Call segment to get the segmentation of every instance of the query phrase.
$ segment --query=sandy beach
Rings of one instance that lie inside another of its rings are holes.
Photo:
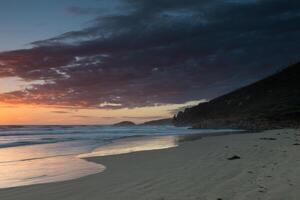
[[[139,152],[110,156],[88,158],[88,161],[102,164],[107,168],[104,172],[69,181],[27,186],[0,190],[0,200],[7,200],[100,200],[186,200],[190,199],[197,200],[293,200],[300,200],[300,131],[292,129],[283,129],[256,133],[238,134],[208,137],[197,140],[184,142],[177,147],[165,149]]]

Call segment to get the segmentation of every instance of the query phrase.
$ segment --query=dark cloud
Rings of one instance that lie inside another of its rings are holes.
[[[66,10],[67,13],[78,16],[85,15],[94,15],[100,13],[98,12],[103,12],[104,9],[98,8],[91,8],[87,7],[85,8],[77,6],[69,6],[71,7],[67,7]]]
[[[264,0],[257,1],[209,0],[126,0],[123,7],[118,14],[108,15],[100,15],[92,21],[93,25],[80,31],[73,31],[46,40],[33,42],[33,48],[0,53],[0,77],[17,76],[29,81],[38,80],[43,80],[45,84],[36,84],[26,90],[13,92],[0,95],[0,101],[45,104],[63,106],[106,108],[139,107],[170,103],[180,103],[191,100],[200,99],[209,99],[261,78],[299,59],[300,31],[300,1]],[[95,10],[92,9],[75,8],[76,12],[84,14]]]

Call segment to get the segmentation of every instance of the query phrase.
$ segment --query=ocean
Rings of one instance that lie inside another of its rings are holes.
[[[0,126],[0,188],[6,188],[27,185],[68,180],[79,178],[105,170],[105,166],[87,161],[81,158],[85,157],[127,153],[135,151],[166,148],[176,146],[174,138],[180,135],[185,135],[203,133],[215,133],[234,130],[196,129],[189,129],[185,127],[163,126],[140,126],[120,127],[101,125],[97,126]]]

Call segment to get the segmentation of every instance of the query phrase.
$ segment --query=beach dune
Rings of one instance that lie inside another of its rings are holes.
[[[127,154],[99,157],[88,158],[88,161],[104,164],[107,168],[104,172],[69,181],[28,186],[0,190],[0,200],[7,200],[97,200],[205,200],[253,200],[257,199],[268,200],[300,200],[300,145],[297,145],[300,138],[300,130],[285,129],[283,130],[275,130],[258,133],[237,134],[203,138],[195,141],[187,141],[176,147],[167,149],[138,152]]]

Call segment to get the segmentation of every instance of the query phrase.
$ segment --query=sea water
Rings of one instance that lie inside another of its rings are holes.
[[[134,151],[139,151],[168,148],[176,146],[175,136],[199,133],[216,133],[234,130],[223,130],[205,129],[197,130],[184,127],[164,126],[130,126],[126,127],[104,126],[0,126],[0,188],[6,188],[34,184],[69,180],[78,178],[92,174],[101,172],[105,170],[105,166],[87,161],[81,158],[95,156],[99,156],[133,152]]]

